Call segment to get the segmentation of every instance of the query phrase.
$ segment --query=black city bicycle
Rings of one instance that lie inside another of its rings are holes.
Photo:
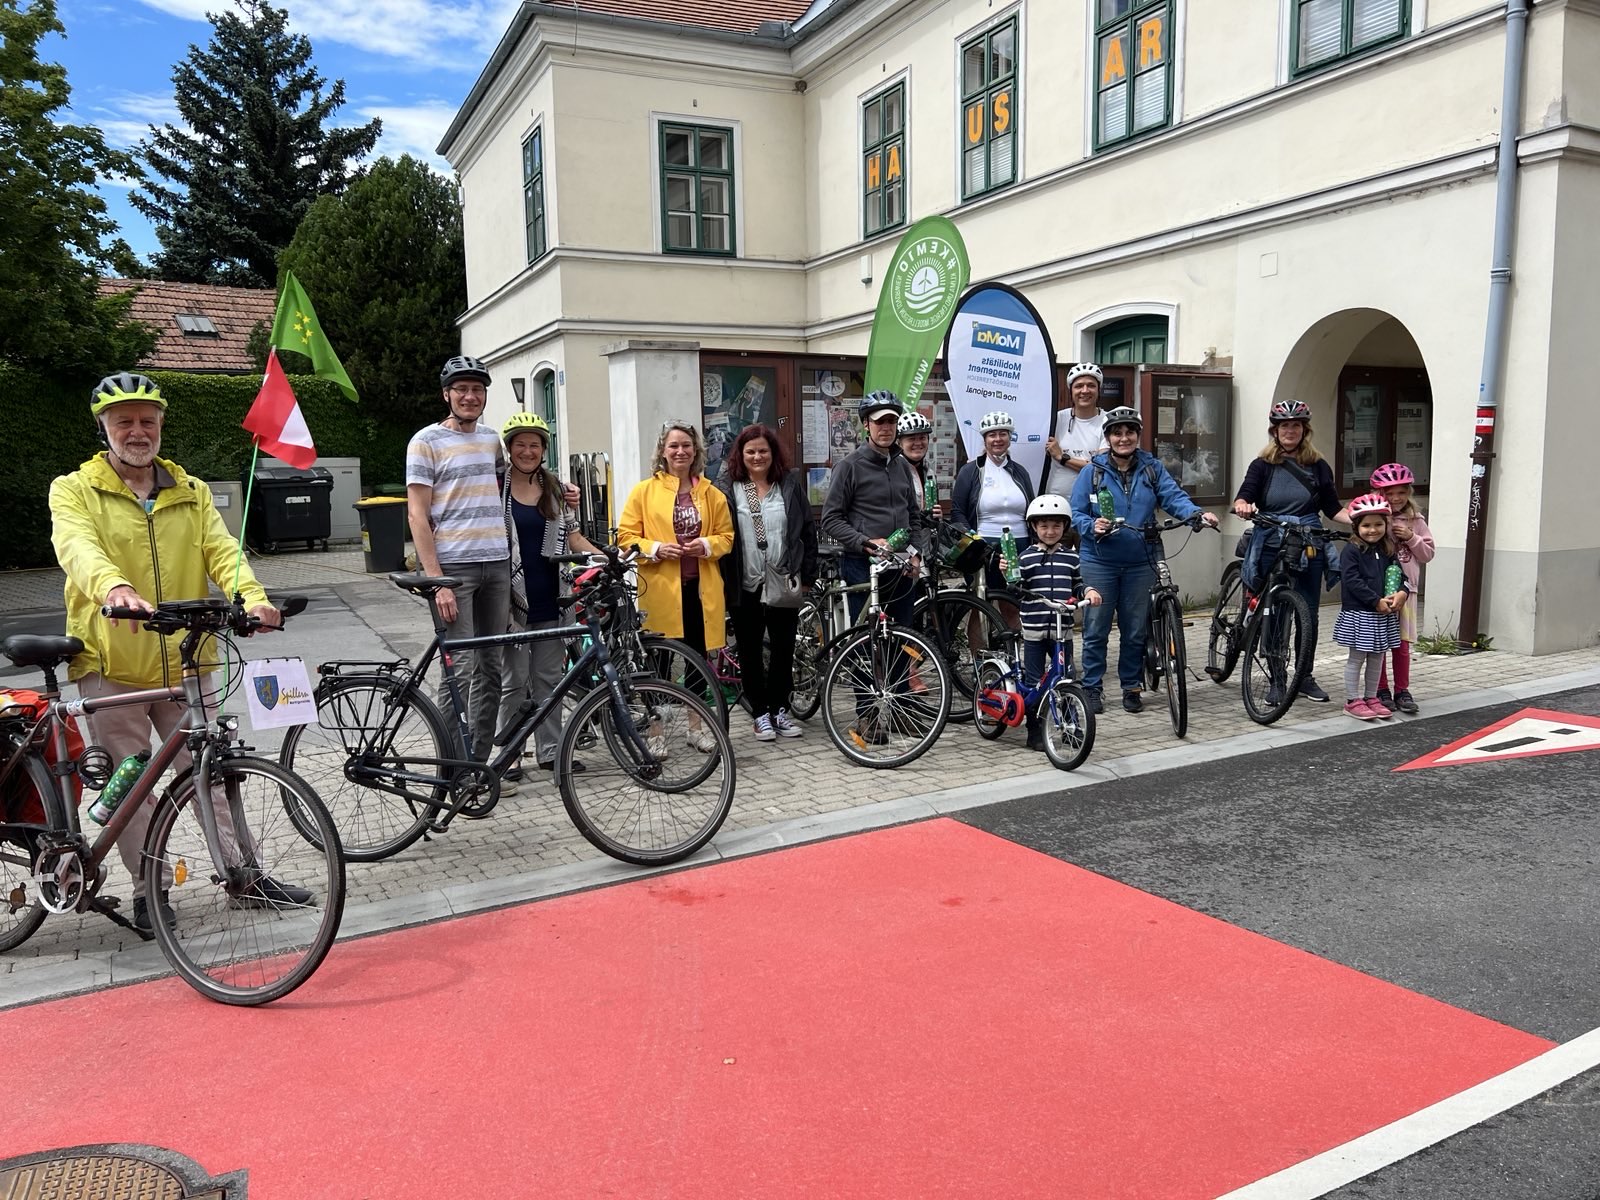
[[[1327,554],[1327,546],[1350,535],[1313,525],[1257,513],[1248,518],[1254,525],[1274,532],[1263,550],[1262,572],[1265,582],[1260,594],[1249,596],[1242,582],[1242,560],[1237,557],[1224,568],[1209,630],[1207,674],[1218,684],[1226,682],[1242,656],[1241,692],[1246,713],[1258,724],[1268,725],[1280,719],[1292,705],[1316,653],[1311,631],[1313,614],[1294,583],[1311,560]]]
[[[730,812],[736,781],[734,754],[725,729],[703,696],[663,679],[618,670],[607,649],[606,623],[625,601],[626,575],[635,555],[607,547],[603,568],[563,603],[578,605],[582,621],[553,628],[449,640],[435,595],[459,581],[400,573],[389,576],[397,586],[427,599],[436,635],[419,661],[332,662],[319,665],[318,724],[300,727],[285,738],[280,758],[323,788],[350,859],[376,861],[392,856],[428,834],[443,833],[458,815],[473,819],[488,816],[500,800],[502,774],[517,767],[526,741],[587,678],[603,681],[577,700],[558,744],[553,770],[566,811],[588,842],[612,857],[638,865],[657,865],[685,859],[712,839]],[[470,758],[466,707],[451,655],[458,650],[587,637],[587,648],[542,704],[528,706],[494,737],[501,750],[484,763]],[[448,722],[424,687],[436,655],[454,720]]]
[[[235,599],[159,603],[154,613],[106,606],[106,617],[141,621],[144,629],[165,636],[182,633],[180,685],[63,702],[55,672],[85,648],[77,637],[14,635],[0,649],[14,665],[40,668],[45,678],[43,715],[0,712],[0,952],[22,945],[50,914],[95,912],[156,942],[177,973],[201,994],[225,1004],[258,1005],[283,997],[305,982],[323,961],[337,935],[343,911],[346,878],[336,827],[308,782],[279,764],[247,754],[238,739],[238,718],[209,713],[222,698],[207,694],[199,651],[204,641],[253,634],[263,626]],[[92,845],[63,789],[103,788],[116,766],[98,746],[70,755],[67,720],[115,708],[166,701],[184,706],[187,718],[162,742]],[[154,932],[145,935],[118,912],[119,900],[100,894],[108,876],[105,861],[119,836],[185,750],[193,760],[160,795],[143,846],[141,890]],[[303,597],[278,604],[285,618],[304,610]]]

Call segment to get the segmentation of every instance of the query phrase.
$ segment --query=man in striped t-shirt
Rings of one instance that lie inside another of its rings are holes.
[[[479,425],[491,376],[479,360],[458,355],[446,363],[439,377],[450,416],[418,432],[408,444],[406,471],[409,525],[420,568],[428,576],[448,575],[462,580],[460,588],[438,590],[437,601],[448,639],[503,634],[508,628],[510,600],[509,546],[497,475],[503,472],[503,448],[496,431]],[[502,648],[493,645],[454,655],[465,685],[472,756],[485,762],[491,752],[502,678]],[[448,699],[441,685],[440,700],[448,712]]]

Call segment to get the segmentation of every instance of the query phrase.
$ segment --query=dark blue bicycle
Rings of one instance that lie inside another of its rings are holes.
[[[1045,753],[1055,767],[1069,771],[1081,765],[1091,752],[1095,737],[1095,717],[1082,686],[1077,682],[1069,649],[1070,618],[1076,603],[1056,601],[1021,588],[1014,590],[1021,599],[1041,602],[1052,613],[1054,648],[1053,660],[1036,686],[1026,687],[1019,659],[1020,633],[1011,633],[1005,651],[979,653],[973,702],[974,724],[981,737],[994,741],[1007,729],[1022,725],[1031,710],[1040,717]]]

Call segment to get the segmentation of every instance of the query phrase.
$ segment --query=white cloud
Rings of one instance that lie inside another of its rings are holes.
[[[500,41],[520,0],[278,0],[289,11],[291,27],[317,42],[332,41],[379,55],[455,70],[482,67],[490,50]],[[218,11],[226,0],[140,0],[142,4],[177,17],[203,21],[208,10]]]
[[[162,126],[166,124],[183,125],[171,93],[117,93],[106,97],[104,101],[93,106],[85,119],[100,129],[111,146],[124,149],[130,148],[149,135],[149,125]]]
[[[373,153],[373,158],[385,155],[397,158],[406,152],[445,175],[453,175],[453,168],[436,154],[436,148],[456,114],[457,106],[442,101],[431,100],[413,104],[371,103],[356,109],[363,122],[377,116],[383,123],[383,131]]]

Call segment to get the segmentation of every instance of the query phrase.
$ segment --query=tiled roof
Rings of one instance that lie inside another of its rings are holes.
[[[131,317],[155,328],[159,339],[151,356],[138,365],[145,368],[190,371],[249,372],[257,369],[245,350],[253,327],[259,321],[271,328],[277,296],[273,290],[105,278],[98,285],[102,294],[139,288],[131,307]],[[182,333],[175,318],[179,313],[208,317],[216,329],[216,335]]]
[[[811,7],[811,0],[546,0],[551,4],[563,7],[574,6],[590,12],[698,26],[741,33],[754,33],[763,22],[794,22]]]

